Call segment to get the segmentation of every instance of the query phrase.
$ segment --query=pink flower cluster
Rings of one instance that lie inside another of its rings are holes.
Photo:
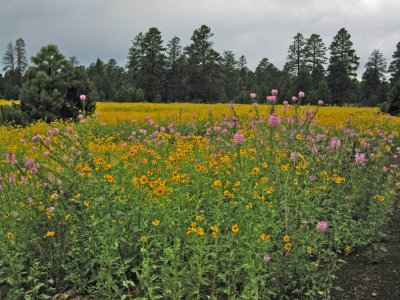
[[[274,127],[276,127],[280,125],[281,121],[281,119],[279,115],[275,114],[271,114],[269,118],[269,123],[268,121],[269,126]]]
[[[235,133],[233,138],[233,142],[237,144],[241,144],[244,143],[244,134],[240,132],[236,132],[238,133]]]
[[[320,232],[326,232],[328,228],[328,223],[325,221],[319,221],[316,226],[316,230]]]

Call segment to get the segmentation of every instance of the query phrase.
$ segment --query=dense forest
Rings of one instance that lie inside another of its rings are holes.
[[[361,81],[357,79],[357,71],[360,66],[349,32],[345,28],[339,29],[328,48],[319,34],[312,34],[307,38],[300,33],[296,34],[288,48],[286,63],[281,70],[266,58],[262,58],[254,71],[247,67],[246,57],[237,55],[229,50],[220,53],[213,49],[213,33],[208,26],[204,25],[194,31],[189,45],[183,46],[178,36],[164,44],[160,30],[152,26],[146,33],[141,32],[135,36],[127,53],[127,62],[125,66],[119,66],[114,58],[105,62],[99,59],[87,66],[81,66],[76,57],[69,57],[68,61],[80,79],[88,82],[89,90],[85,92],[95,101],[103,101],[194,102],[228,102],[251,103],[250,92],[255,92],[259,100],[264,100],[273,88],[281,91],[278,100],[289,99],[300,91],[306,91],[306,103],[314,104],[319,99],[323,99],[327,104],[340,105],[384,106],[384,110],[393,112],[399,109],[400,51],[400,41],[396,46],[393,56],[393,61],[388,65],[382,53],[377,49],[373,50],[365,66]],[[0,74],[0,98],[9,99],[19,99],[30,68],[26,54],[25,40],[20,38],[9,43],[3,56],[2,62],[4,74]]]

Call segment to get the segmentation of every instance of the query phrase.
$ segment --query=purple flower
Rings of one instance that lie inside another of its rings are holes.
[[[330,148],[331,148],[335,149],[340,148],[341,144],[341,141],[335,136],[331,138],[329,142]]]
[[[367,160],[366,158],[366,154],[361,152],[359,152],[355,154],[355,159],[356,163],[362,166],[364,166],[365,165]]]
[[[42,136],[39,134],[38,134],[34,136],[33,135],[32,140],[33,142],[37,142],[42,141]]]
[[[272,95],[274,96],[268,96],[266,97],[267,101],[272,102],[270,103],[274,103],[276,100],[276,96]]]
[[[326,232],[328,228],[328,223],[325,221],[319,221],[316,226],[316,230],[320,232]]]
[[[286,100],[284,100],[283,103],[283,105],[287,106],[288,105],[288,101]]]
[[[297,101],[297,97],[295,96],[292,97],[292,102],[296,102]]]
[[[277,127],[281,123],[281,119],[279,115],[275,114],[271,114],[271,116],[269,118],[269,123],[268,121],[269,126],[273,127]]]
[[[6,153],[6,161],[12,165],[14,165],[18,162],[17,161],[15,158],[15,154],[13,153]]]
[[[233,138],[233,142],[237,144],[241,144],[244,143],[244,134],[240,132],[236,132],[238,133],[235,133]]]
[[[296,152],[292,152],[290,155],[290,160],[295,160],[300,156],[298,152],[294,151]]]

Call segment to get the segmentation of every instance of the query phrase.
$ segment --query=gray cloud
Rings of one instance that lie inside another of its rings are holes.
[[[5,51],[7,43],[21,37],[26,41],[29,56],[33,55],[43,46],[50,43],[56,43],[67,57],[75,55],[81,63],[87,65],[99,57],[104,60],[115,58],[121,65],[125,64],[132,38],[141,31],[145,32],[152,26],[157,26],[162,33],[165,44],[175,35],[180,37],[183,45],[187,45],[194,30],[204,24],[210,26],[214,34],[214,46],[217,51],[232,50],[238,56],[245,55],[252,70],[262,58],[266,57],[280,69],[284,65],[288,48],[294,35],[299,31],[306,37],[313,33],[319,33],[328,47],[339,29],[345,27],[351,35],[357,54],[361,58],[359,72],[361,73],[370,53],[376,48],[382,51],[389,64],[396,45],[400,40],[400,19],[396,16],[400,8],[400,1],[394,0],[224,0],[92,0],[0,0],[0,55]]]

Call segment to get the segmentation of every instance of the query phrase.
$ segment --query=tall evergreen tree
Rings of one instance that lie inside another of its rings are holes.
[[[213,34],[208,26],[202,25],[200,28],[195,30],[191,38],[192,43],[185,48],[185,54],[187,55],[189,76],[188,83],[190,89],[189,94],[190,98],[193,99],[207,101],[216,101],[220,98],[222,93],[220,84],[221,78],[221,73],[219,67],[219,63],[221,60],[220,54],[213,49],[213,43],[211,40]]]
[[[3,66],[3,70],[6,71],[4,80],[5,84],[5,90],[4,95],[6,98],[10,98],[17,99],[18,97],[19,89],[23,82],[23,76],[25,72],[27,65],[27,60],[26,55],[25,44],[24,39],[20,38],[15,41],[15,45],[12,41],[7,45],[7,49],[4,55],[2,60]]]
[[[378,104],[379,102],[383,102],[385,97],[385,86],[383,82],[385,78],[384,74],[386,71],[386,61],[383,55],[379,50],[375,49],[371,54],[365,66],[366,69],[362,76],[362,83],[361,92],[362,100],[364,104],[373,106]]]
[[[3,56],[2,61],[3,67],[3,71],[14,71],[16,67],[16,61],[15,48],[13,42],[9,42],[5,53]]]
[[[270,95],[272,89],[279,89],[278,84],[280,80],[280,72],[267,58],[263,58],[258,65],[255,71],[256,80],[257,84],[257,94],[261,99],[265,99],[266,96]]]
[[[152,27],[145,35],[143,39],[143,49],[144,53],[141,71],[140,73],[138,87],[140,87],[143,91],[147,100],[154,101],[157,97],[161,97],[162,91],[162,79],[166,64],[165,48],[162,45],[163,41],[161,36],[161,32],[156,28]]]
[[[142,32],[140,32],[140,33],[136,35],[134,39],[132,41],[132,45],[129,50],[128,59],[127,65],[126,66],[127,71],[128,69],[128,74],[133,85],[137,84],[140,71],[142,68],[143,59],[144,55],[143,42],[144,36]]]
[[[162,45],[163,40],[160,32],[156,27],[151,27],[146,34],[139,33],[133,41],[133,44],[129,51],[127,68],[134,84],[135,85],[143,90],[146,100],[153,101],[162,95],[162,78],[166,63],[165,49]]]
[[[396,49],[393,55],[392,56],[393,60],[390,65],[388,71],[389,72],[391,76],[390,80],[393,86],[398,81],[400,80],[400,42],[398,42],[396,46]]]
[[[390,78],[390,91],[388,95],[388,100],[382,108],[384,111],[394,115],[400,115],[400,42],[397,42],[396,49],[392,57],[393,59],[389,67],[388,72],[390,72],[391,77]]]
[[[175,101],[184,100],[185,95],[184,76],[184,72],[185,58],[183,54],[183,49],[180,43],[179,37],[175,36],[169,42],[167,46],[167,67],[166,76],[165,80],[166,98],[171,101]]]
[[[240,85],[240,72],[238,68],[238,62],[236,61],[234,53],[231,51],[224,51],[221,64],[223,76],[223,81],[225,97],[229,100],[233,100],[239,94],[240,90],[239,91]]]
[[[356,76],[356,71],[359,65],[359,57],[356,56],[355,51],[352,47],[351,35],[347,31],[345,28],[341,28],[335,36],[330,46],[330,57],[328,69],[328,85],[331,91],[333,99],[333,103],[341,105],[355,99],[349,99],[353,93],[352,89],[353,85],[352,81]]]
[[[326,55],[327,49],[320,35],[316,34],[312,34],[306,41],[305,52],[305,61],[310,72],[314,89],[318,88],[320,81],[324,79],[325,71],[324,66],[327,62],[327,58]]]
[[[285,69],[291,74],[297,76],[299,75],[301,70],[304,66],[306,63],[306,42],[303,35],[301,33],[297,33],[293,38],[293,42],[289,47],[288,51],[287,62],[285,66]]]
[[[20,38],[16,40],[15,45],[16,66],[16,69],[22,74],[20,75],[24,75],[27,67],[28,65],[28,61],[26,55],[26,48],[25,41],[21,38]]]

